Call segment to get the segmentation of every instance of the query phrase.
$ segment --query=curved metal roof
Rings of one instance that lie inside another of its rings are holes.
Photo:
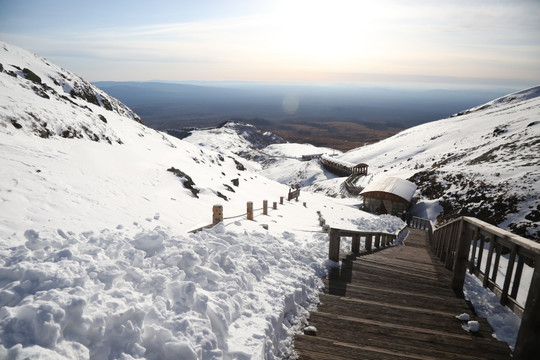
[[[384,192],[393,194],[400,197],[406,201],[410,202],[417,188],[415,184],[407,180],[395,177],[381,177],[383,178],[378,178],[366,186],[360,195],[363,195],[372,192]]]

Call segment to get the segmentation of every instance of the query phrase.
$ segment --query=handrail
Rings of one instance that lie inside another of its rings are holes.
[[[352,253],[360,253],[360,238],[365,237],[365,250],[369,252],[373,251],[373,248],[380,249],[390,246],[395,240],[400,238],[401,234],[406,230],[406,226],[398,232],[394,233],[349,230],[336,228],[329,228],[329,259],[338,263],[340,256],[339,257],[341,237],[352,237],[351,249]],[[319,223],[324,225],[324,221]]]
[[[431,233],[429,241],[431,250],[444,262],[446,268],[453,271],[452,286],[454,290],[462,293],[467,270],[476,276],[483,282],[483,286],[492,290],[499,298],[501,304],[507,306],[522,319],[514,351],[514,359],[535,359],[540,358],[540,343],[537,339],[537,329],[540,322],[540,244],[524,238],[472,217],[461,217],[439,228],[435,229],[429,220],[417,218],[413,218],[411,225],[415,227],[424,228]],[[516,301],[520,285],[523,268],[526,263],[533,264],[533,275],[526,302],[524,307]],[[497,282],[500,260],[502,253],[509,254],[505,276],[501,287]],[[486,255],[485,246],[490,244]]]

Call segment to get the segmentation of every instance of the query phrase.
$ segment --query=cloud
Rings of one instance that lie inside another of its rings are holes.
[[[14,34],[1,34],[18,39],[15,43],[47,57],[63,59],[72,64],[88,64],[87,58],[103,63],[103,68],[115,74],[126,72],[126,67],[119,69],[125,63],[137,68],[137,77],[146,71],[153,78],[159,78],[158,68],[162,67],[164,74],[182,79],[221,80],[319,80],[333,74],[385,74],[392,76],[415,74],[420,77],[485,78],[491,77],[525,79],[540,78],[540,70],[536,64],[540,54],[540,31],[534,10],[540,7],[528,1],[474,1],[455,0],[442,3],[424,0],[407,2],[392,0],[370,1],[334,0],[330,1],[278,1],[272,11],[261,14],[161,24],[145,24],[134,26],[114,26],[85,32],[58,31],[25,37]]]

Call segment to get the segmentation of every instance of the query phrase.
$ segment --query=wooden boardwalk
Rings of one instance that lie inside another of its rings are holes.
[[[511,351],[507,344],[496,340],[486,320],[475,316],[465,300],[455,295],[450,286],[450,273],[428,251],[425,232],[410,228],[410,234],[404,245],[387,248],[371,254],[345,258],[342,267],[331,273],[325,283],[325,293],[321,294],[318,309],[310,313],[309,324],[317,328],[317,335],[295,335],[295,349],[300,359],[326,360],[349,359],[464,359],[510,359]],[[456,316],[463,313],[471,314],[472,320],[480,321],[480,332],[470,333],[464,330]]]

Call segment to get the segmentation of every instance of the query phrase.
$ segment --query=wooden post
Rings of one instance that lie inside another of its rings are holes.
[[[273,209],[276,210],[277,208],[277,202],[273,202]]]
[[[532,278],[528,296],[526,302],[523,315],[521,321],[521,325],[518,334],[514,351],[514,359],[518,360],[527,359],[540,359],[540,341],[538,341],[538,335],[540,332],[540,255],[537,255],[535,261],[535,267]]]
[[[213,206],[212,225],[215,225],[223,221],[223,206],[221,205],[215,205]]]
[[[463,294],[463,289],[468,262],[468,257],[470,249],[472,236],[472,231],[467,227],[463,218],[461,218],[459,226],[459,231],[457,234],[457,244],[455,252],[453,267],[452,285],[452,289],[459,294]]]
[[[472,243],[473,247],[471,253],[471,258],[469,264],[469,272],[471,275],[474,271],[475,263],[475,258],[477,250],[479,231],[478,227],[475,226],[473,232]],[[470,226],[470,223],[466,225]],[[480,251],[482,251],[481,248]]]
[[[448,270],[452,270],[454,262],[455,256],[456,246],[461,234],[461,229],[462,225],[460,220],[460,222],[455,222],[451,225],[452,229],[450,236],[447,240],[447,246],[445,250],[446,254],[445,262],[445,266]]]
[[[486,260],[486,264],[484,273],[483,286],[485,288],[487,288],[489,281],[489,274],[491,270],[491,266],[494,248],[495,239],[494,235],[490,240],[490,244],[488,252],[488,256]]]
[[[329,239],[329,258],[330,260],[338,262],[339,261],[340,239],[340,235],[339,230],[333,229],[330,230]]]
[[[307,207],[306,202],[303,202],[303,206],[306,207]]]
[[[282,195],[280,198],[280,205],[283,205],[284,198]]]
[[[263,200],[263,215],[268,215],[268,200]]]
[[[247,220],[253,220],[253,202],[249,201],[251,202],[247,202]]]
[[[510,284],[514,267],[516,257],[517,253],[517,245],[513,243],[511,250],[510,256],[509,257],[508,262],[505,279],[504,281],[502,294],[501,294],[500,298],[500,302],[503,306],[506,305],[508,297],[508,293],[510,289]]]
[[[376,234],[375,237],[375,248],[379,249],[380,247],[380,239],[381,235],[380,234]]]
[[[372,250],[372,235],[366,235],[365,246],[366,250],[369,252],[373,251]]]
[[[383,247],[383,248],[388,246],[388,238],[386,234],[383,234],[381,237],[381,247]]]
[[[360,235],[358,234],[354,234],[352,237],[352,239],[351,252],[356,254],[360,252]]]

